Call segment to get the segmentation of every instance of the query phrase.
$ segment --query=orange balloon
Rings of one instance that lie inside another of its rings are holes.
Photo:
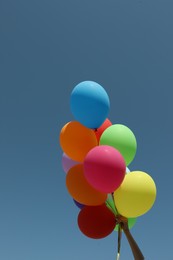
[[[68,191],[73,198],[74,199],[80,203],[86,205],[94,206],[95,205],[100,205],[104,203],[105,202],[107,198],[107,194],[106,193],[102,193],[94,189],[87,181],[84,176],[83,169],[83,165],[81,164],[80,164],[73,166],[68,172],[66,178],[66,184]]]
[[[93,148],[98,145],[98,143],[97,139],[93,130],[86,127],[76,121],[72,121],[63,126],[62,130],[61,128],[60,137],[60,144],[63,151],[72,159],[79,162],[83,162],[84,159],[87,153]]]

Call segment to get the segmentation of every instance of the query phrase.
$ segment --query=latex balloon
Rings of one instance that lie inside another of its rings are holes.
[[[144,172],[140,171],[134,171],[127,174],[126,174],[123,182],[119,188],[114,192],[114,198],[116,206],[117,209],[120,214],[128,218],[131,217],[137,217],[142,215],[149,211],[150,209],[153,205],[155,201],[156,197],[156,186],[153,179],[152,180],[151,176]]]
[[[108,127],[112,125],[111,121],[107,118],[100,127],[94,130],[98,141],[98,143],[102,134]]]
[[[137,219],[138,218],[128,218],[128,226],[130,230],[135,224]],[[114,230],[117,231],[118,231],[119,227],[119,224],[117,224]]]
[[[73,167],[74,165],[79,164],[79,162],[72,160],[69,156],[64,153],[63,152],[62,159],[62,166],[65,173],[66,173],[70,170],[69,169]]]
[[[123,180],[125,175],[126,168],[124,159],[120,152],[114,148],[110,146],[105,145],[101,145],[96,147],[95,147],[89,151],[84,160],[84,173],[85,177],[90,184],[96,189],[102,192],[109,193],[113,192],[114,191],[119,187]]]
[[[126,167],[126,173],[129,173],[130,171],[128,167]]]
[[[73,199],[74,202],[76,206],[80,209],[81,209],[86,206],[82,204]]]
[[[79,213],[78,218],[78,224],[79,228],[83,234],[90,238],[97,239],[103,238],[107,236],[114,230],[116,223],[114,214],[104,205],[99,205],[101,206],[87,206],[82,209]]]
[[[75,119],[85,126],[94,129],[100,127],[104,121],[106,119],[109,112],[110,106],[109,98],[105,90],[102,86],[97,83],[93,81],[83,81],[76,85],[71,93],[70,104],[71,111]]]
[[[137,147],[137,144],[135,136],[131,130],[127,127],[123,125],[119,124],[114,124],[106,129],[101,136],[100,141],[100,145],[108,145],[112,146],[118,150],[123,156],[125,160],[127,166],[131,163],[135,156]]]
[[[98,145],[97,139],[94,132],[91,129],[87,128],[78,122],[76,121],[72,121],[68,123],[61,129],[60,136],[60,144],[62,149],[72,160],[80,162],[84,162],[83,161],[87,153],[94,147]]]
[[[66,183],[67,189],[70,194],[73,198],[74,199],[80,203],[86,205],[98,205],[102,204],[106,201],[107,195],[98,191],[95,189],[89,184],[84,176],[83,169],[83,165],[74,165],[69,171],[66,176]]]

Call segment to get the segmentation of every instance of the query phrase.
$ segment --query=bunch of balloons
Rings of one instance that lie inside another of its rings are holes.
[[[70,100],[70,107],[74,120],[65,124],[61,130],[60,135],[60,144],[63,151],[62,158],[62,166],[66,174],[66,187],[74,202],[80,209],[78,216],[78,226],[82,233],[88,237],[96,239],[108,236],[113,230],[117,230],[116,215],[119,214],[127,218],[130,229],[135,224],[136,218],[148,212],[154,204],[156,196],[156,186],[151,176],[143,171],[130,171],[128,167],[135,157],[137,146],[135,135],[127,126],[120,124],[113,124],[108,118],[110,107],[110,101],[108,95],[103,87],[99,84],[93,81],[83,81],[76,85],[71,93]]]

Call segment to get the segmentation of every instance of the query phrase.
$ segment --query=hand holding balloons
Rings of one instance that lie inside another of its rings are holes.
[[[110,234],[113,230],[118,230],[117,216],[121,216],[127,219],[129,228],[133,227],[136,222],[136,218],[148,212],[152,207],[156,198],[156,185],[150,175],[141,171],[130,171],[127,167],[135,158],[137,147],[137,142],[134,133],[127,126],[120,124],[113,124],[108,118],[108,114],[110,106],[109,98],[103,87],[99,84],[93,81],[83,81],[76,85],[71,93],[70,100],[70,106],[72,114],[76,121],[71,121],[65,124],[60,133],[60,144],[63,151],[62,162],[63,168],[66,173],[66,187],[75,204],[80,210],[78,217],[78,226],[82,233],[88,237],[96,239],[105,237]]]

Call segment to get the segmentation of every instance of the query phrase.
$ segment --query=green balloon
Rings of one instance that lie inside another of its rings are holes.
[[[116,124],[109,126],[103,133],[101,136],[99,145],[108,145],[113,147],[119,151],[122,155],[123,156],[127,166],[131,163],[135,156],[137,148],[137,144],[135,136],[131,130],[126,126],[121,124]]]
[[[128,226],[130,230],[135,224],[137,219],[138,218],[128,218]],[[118,231],[119,227],[119,223],[118,226],[117,224],[114,230],[117,231]]]

